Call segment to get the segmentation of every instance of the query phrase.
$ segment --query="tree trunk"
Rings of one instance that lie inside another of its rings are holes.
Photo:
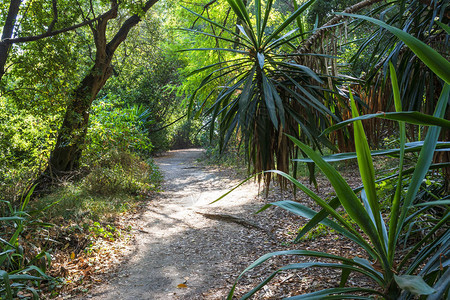
[[[107,24],[110,19],[116,18],[118,10],[118,6],[113,4],[109,12],[104,15],[105,17],[99,20],[96,27],[91,27],[93,32],[96,49],[96,57],[94,65],[87,75],[73,92],[65,114],[63,122],[58,133],[58,137],[55,147],[50,156],[49,164],[43,176],[52,176],[75,170],[79,167],[80,160],[85,141],[89,119],[89,111],[93,101],[112,73],[112,68],[111,63],[114,53],[117,48],[126,38],[131,28],[138,24],[142,20],[140,16],[136,14],[127,19],[120,28],[110,42],[107,42],[106,36]],[[151,0],[146,2],[142,10],[145,14],[158,0]],[[39,182],[43,179],[42,177],[37,181]]]
[[[11,48],[11,44],[6,42],[5,43],[5,39],[9,39],[12,37],[15,25],[16,20],[21,2],[21,0],[11,0],[9,8],[4,27],[3,28],[0,44],[0,82],[5,72],[5,66],[10,48]]]
[[[51,155],[48,168],[48,171],[58,175],[62,172],[71,171],[78,168],[82,150],[85,140],[89,119],[89,111],[91,106],[99,91],[104,85],[112,72],[111,62],[111,58],[106,58],[106,61],[99,65],[95,65],[73,93],[65,115],[64,120],[58,134],[56,145]]]

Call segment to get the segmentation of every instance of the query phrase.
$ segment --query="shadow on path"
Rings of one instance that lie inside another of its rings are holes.
[[[257,219],[253,215],[262,205],[257,201],[253,201],[257,195],[258,187],[253,183],[246,184],[215,204],[208,205],[239,182],[220,170],[209,170],[197,167],[195,161],[203,155],[200,149],[172,151],[156,160],[165,178],[164,191],[156,199],[149,203],[139,222],[142,230],[136,234],[133,249],[125,254],[128,258],[110,280],[91,291],[89,298],[94,299],[221,299],[225,295],[211,294],[207,291],[214,289],[223,288],[224,293],[237,277],[235,270],[243,270],[250,261],[250,257],[258,256],[257,246],[268,242],[269,237],[254,229],[249,229],[237,224],[208,219],[195,212],[223,213],[241,217],[245,219]]]

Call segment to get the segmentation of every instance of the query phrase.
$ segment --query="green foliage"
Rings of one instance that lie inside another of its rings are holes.
[[[320,27],[330,19],[333,17],[335,12],[339,12],[361,1],[356,0],[344,0],[346,1],[338,0],[318,0],[313,4],[308,12],[308,24],[316,24],[317,21],[317,27]]]
[[[124,103],[112,96],[101,99],[97,102],[93,104],[87,139],[86,159],[95,161],[102,158],[101,157],[111,149],[116,149],[123,152],[132,152],[147,156],[151,151],[153,146],[148,136],[148,129],[153,123],[151,112],[142,106],[125,106]]]
[[[116,235],[120,236],[120,232],[118,232],[116,228],[110,225],[103,226],[98,222],[94,222],[92,226],[89,227],[89,231],[93,234],[94,238],[101,237],[108,240],[113,241],[114,241]]]
[[[309,231],[308,232],[305,236],[302,237],[302,240],[314,240],[319,237],[328,235],[329,234],[332,232],[334,232],[334,230],[330,229],[324,225],[323,224],[319,224],[313,229]],[[299,228],[298,232],[299,231],[300,233],[303,228]]]
[[[36,41],[13,44],[7,56],[6,74],[1,78],[0,87],[1,94],[7,97],[20,109],[25,109],[34,115],[44,116],[64,113],[66,102],[71,90],[81,79],[81,75],[89,68],[91,51],[89,43],[86,37],[89,33],[88,28],[79,28],[76,32],[72,31]],[[39,0],[28,3],[21,1],[18,17],[15,21],[14,38],[39,35],[45,33],[49,28],[52,21],[56,21],[52,29],[58,30],[82,21],[84,13],[79,5],[74,5],[69,1],[60,1],[56,4],[58,12],[58,20],[53,20],[53,1]],[[1,10],[2,17],[0,21],[3,24],[9,5],[5,5]]]
[[[160,152],[170,149],[178,135],[181,124],[189,125],[183,120],[167,126],[184,115],[184,107],[181,103],[184,95],[177,93],[181,84],[181,80],[178,69],[185,67],[185,62],[176,56],[170,48],[172,41],[168,31],[163,30],[163,18],[159,19],[154,15],[149,15],[137,26],[136,30],[132,31],[128,40],[117,52],[114,61],[114,73],[100,93],[101,97],[107,97],[105,101],[109,101],[112,96],[119,98],[124,105],[142,107],[147,110],[153,123],[146,127],[153,146],[152,152]],[[131,57],[129,53],[135,54]]]
[[[449,231],[447,226],[450,215],[445,203],[436,199],[421,204],[417,202],[417,192],[430,165],[434,151],[429,149],[436,141],[437,137],[431,128],[421,149],[418,164],[413,170],[411,178],[405,186],[400,172],[397,185],[391,192],[394,198],[387,220],[391,220],[388,226],[383,221],[377,198],[371,199],[370,190],[375,187],[375,180],[364,180],[364,189],[359,198],[334,168],[326,162],[309,147],[292,137],[293,141],[315,162],[328,178],[336,191],[338,202],[332,201],[328,203],[320,198],[293,177],[279,172],[312,198],[324,209],[320,212],[315,212],[296,202],[284,201],[273,203],[264,207],[263,210],[272,205],[279,206],[299,215],[312,219],[309,223],[316,224],[321,223],[336,230],[365,249],[373,262],[357,258],[353,259],[335,256],[332,259],[343,263],[338,265],[317,263],[289,265],[278,270],[244,297],[252,295],[278,273],[283,270],[304,268],[310,266],[339,268],[343,270],[342,276],[344,284],[347,272],[358,272],[366,275],[379,284],[386,299],[411,298],[413,294],[424,295],[436,293],[442,296],[448,291],[448,287],[439,285],[441,276],[445,273],[448,266],[441,268],[439,257],[448,255]],[[412,248],[398,248],[398,239],[410,226],[417,225],[417,220],[426,214],[425,209],[418,214],[416,208],[424,204],[429,208],[443,209],[441,216],[435,219],[427,229],[421,228],[425,233]],[[366,156],[367,142],[363,132],[355,132],[355,138],[362,142],[363,147],[357,143],[357,153],[361,175],[368,176],[372,167],[370,155]],[[351,219],[369,237],[370,243],[357,232],[348,221],[342,218],[336,211],[339,203],[349,215]],[[295,250],[283,252],[283,254],[323,257],[328,255],[320,252]],[[363,291],[363,289],[347,290],[343,285],[338,289],[334,289],[323,293],[341,293],[349,297],[348,292]],[[261,258],[246,269],[242,274],[255,267],[271,257],[281,253],[271,253]],[[450,92],[450,86],[445,87],[439,103],[447,103]],[[401,191],[404,186],[407,190],[406,195],[397,194],[396,189]],[[381,274],[374,266],[376,261],[381,265]],[[442,110],[438,107],[436,117],[440,116]],[[328,216],[333,217],[337,221],[333,221]],[[424,267],[419,269],[420,265],[425,263]],[[436,136],[433,141],[429,136]],[[400,263],[393,263],[399,258]],[[378,294],[377,290],[369,293]]]
[[[422,62],[428,59],[421,54],[420,49],[424,44],[434,49],[448,59],[448,33],[438,24],[447,20],[448,3],[444,1],[437,1],[433,3],[417,0],[401,0],[399,1],[391,1],[385,4],[374,7],[368,14],[371,18],[356,15],[355,30],[365,30],[372,33],[355,42],[359,47],[358,51],[354,52],[351,61],[357,64],[363,63],[368,87],[376,90],[383,89],[385,80],[380,80],[380,74],[384,79],[389,73],[388,63],[392,62],[398,75],[403,111],[423,111],[431,115],[436,104],[437,96],[440,92],[440,86],[438,76],[448,82],[448,74],[445,80],[443,73],[448,66],[448,62],[444,59],[436,66],[442,70],[430,70],[430,66],[424,66]],[[406,35],[414,38],[423,45],[418,48],[413,46]],[[372,29],[367,28],[372,25]]]
[[[11,109],[2,101],[0,111],[0,143],[2,150],[0,157],[0,164],[14,168],[21,165],[31,167],[38,165],[40,160],[44,159],[46,154],[48,154],[51,144],[47,143],[48,137],[54,134],[54,129],[51,128],[48,120],[33,116],[22,110]]]
[[[199,131],[201,126],[200,120],[189,119],[185,117],[180,121],[173,125],[173,133],[170,134],[171,139],[170,140],[170,149],[182,149],[196,147],[200,147],[200,139],[201,139]]]
[[[0,199],[13,201],[20,192],[27,188],[27,183],[34,178],[35,175],[45,167],[45,162],[54,144],[53,139],[55,135],[58,120],[55,116],[51,115],[44,117],[34,115],[25,110],[19,109],[4,97],[0,97],[0,188],[1,194]]]
[[[227,2],[241,23],[237,25],[239,34],[215,21],[187,9],[193,14],[214,28],[213,32],[207,32],[200,29],[185,29],[186,31],[213,38],[217,43],[212,47],[187,49],[183,51],[193,51],[219,53],[218,61],[193,71],[189,76],[196,76],[204,72],[208,72],[190,98],[190,112],[194,110],[197,115],[204,113],[208,119],[211,140],[218,126],[221,150],[225,147],[233,133],[239,133],[242,137],[242,142],[248,162],[252,162],[255,172],[270,169],[289,170],[289,157],[292,153],[292,143],[281,133],[300,134],[306,140],[318,147],[320,142],[332,147],[324,137],[318,137],[320,128],[325,128],[331,119],[339,120],[323,103],[324,96],[323,79],[306,66],[297,64],[294,59],[295,54],[288,56],[296,47],[292,44],[305,34],[298,28],[292,29],[292,23],[315,1],[309,1],[305,3],[278,25],[268,24],[272,13],[272,1],[263,4],[259,1],[255,2],[253,15],[242,0],[231,0]],[[206,89],[210,91],[205,97],[202,91]],[[270,173],[266,177],[270,182]],[[202,100],[195,102],[201,96]]]
[[[89,174],[77,182],[67,182],[50,194],[40,199],[36,205],[38,208],[47,206],[57,202],[57,205],[54,205],[46,211],[46,217],[52,219],[61,216],[67,219],[71,219],[79,221],[89,219],[97,221],[104,221],[104,219],[130,210],[137,206],[141,201],[146,200],[154,192],[159,190],[160,184],[162,177],[157,167],[152,160],[143,161],[138,155],[112,149],[103,155],[101,159],[89,165]]]
[[[134,195],[144,194],[150,191],[155,190],[158,184],[159,173],[153,164],[143,161],[135,155],[115,150],[111,150],[107,153],[96,163],[91,166],[91,172],[84,178],[83,183],[84,188],[91,194],[106,195],[122,194],[123,193]]]
[[[66,103],[71,89],[79,83],[80,77],[88,64],[88,57],[84,56],[86,49],[80,48],[81,40],[77,35],[71,34],[67,36],[38,41],[21,45],[17,52],[10,55],[11,67],[8,73],[2,80],[4,86],[4,95],[20,109],[26,110],[34,115],[44,118],[49,115],[60,115],[64,113]]]
[[[51,259],[49,252],[32,245],[25,241],[23,235],[27,232],[37,232],[43,228],[52,225],[43,223],[36,219],[36,211],[32,215],[27,208],[31,195],[31,191],[16,208],[9,201],[0,201],[0,299],[10,299],[23,297],[23,293],[31,293],[34,299],[39,299],[39,288],[42,281],[51,281],[55,279],[45,274],[46,270],[50,265]]]
[[[399,132],[400,136],[399,165],[396,186],[391,190],[392,202],[387,212],[387,217],[383,217],[377,193],[372,157],[364,130],[352,95],[350,94],[354,127],[354,138],[359,169],[363,184],[360,194],[352,190],[340,174],[326,161],[312,149],[294,137],[290,137],[295,143],[322,171],[328,179],[336,192],[336,197],[328,203],[293,177],[280,171],[276,172],[289,180],[321,206],[323,211],[317,212],[297,202],[289,201],[276,202],[265,206],[262,210],[275,205],[312,220],[304,227],[310,229],[320,223],[333,229],[357,244],[367,252],[370,261],[357,257],[353,259],[314,251],[294,250],[267,254],[253,263],[239,276],[238,280],[247,272],[275,255],[295,255],[319,258],[326,257],[339,263],[300,263],[281,267],[242,298],[248,298],[260,289],[278,273],[285,270],[298,269],[313,267],[336,268],[342,270],[340,287],[300,296],[292,298],[313,298],[319,294],[323,297],[338,294],[342,297],[357,297],[354,292],[367,293],[373,296],[380,294],[386,299],[411,299],[417,296],[430,295],[429,299],[441,299],[448,295],[448,260],[442,264],[442,257],[449,257],[450,233],[448,225],[450,217],[448,197],[441,198],[439,194],[433,194],[432,199],[421,197],[420,191],[427,174],[432,166],[432,162],[441,128],[434,125],[440,122],[445,126],[443,117],[447,108],[450,95],[450,85],[445,84],[435,110],[433,118],[417,118],[430,127],[423,143],[420,147],[417,162],[410,170],[404,170],[404,164],[406,141],[405,120],[400,113],[396,118],[400,128]],[[358,272],[370,278],[379,286],[381,291],[359,288],[344,288],[350,272]],[[412,48],[428,58],[423,61],[434,71],[440,72],[441,68],[433,65],[429,60],[438,59],[439,55],[425,47]],[[398,112],[402,109],[397,77],[392,64],[390,72],[394,96],[395,107]],[[399,242],[402,236],[406,244],[413,226],[424,232],[409,247],[399,248]],[[336,209],[341,206],[361,231],[355,230],[353,225],[341,216]],[[426,218],[428,225],[424,228],[422,221],[426,216],[431,214],[435,216]],[[308,230],[301,230],[296,240],[300,239]],[[228,300],[232,298],[236,283],[229,294]],[[412,36],[404,36],[410,41],[417,42]],[[369,299],[366,295],[357,299]],[[365,232],[365,238],[360,234]]]
[[[419,59],[423,62],[437,75],[448,84],[450,84],[450,62],[442,56],[435,50],[425,43],[411,35],[405,32],[400,29],[387,24],[379,20],[365,16],[346,14],[343,13],[342,15],[351,16],[363,19],[371,22],[382,27],[390,32],[407,45],[411,51],[415,53]]]

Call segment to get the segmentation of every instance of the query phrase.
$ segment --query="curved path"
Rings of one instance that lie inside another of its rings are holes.
[[[119,267],[118,273],[112,275],[110,280],[91,291],[88,298],[96,299],[222,299],[239,272],[249,264],[251,256],[255,255],[255,247],[267,241],[268,236],[259,230],[245,227],[240,224],[217,219],[206,218],[204,214],[197,213],[232,215],[244,220],[259,220],[252,215],[262,205],[254,201],[258,191],[257,185],[253,183],[246,184],[215,204],[207,205],[239,182],[223,172],[199,167],[195,163],[202,153],[201,149],[174,150],[156,160],[165,178],[164,190],[156,199],[149,202],[147,209],[139,218],[140,229],[136,235],[132,251],[123,254],[129,259]]]

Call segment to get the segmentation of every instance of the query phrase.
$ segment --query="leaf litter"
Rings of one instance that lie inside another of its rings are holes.
[[[281,200],[296,200],[314,209],[319,209],[315,203],[299,192],[295,197],[289,191],[282,191],[277,187],[271,187],[267,199],[255,183],[248,183],[215,204],[208,205],[237,183],[237,172],[231,169],[220,169],[199,165],[196,161],[203,151],[193,149],[173,151],[157,160],[166,178],[165,191],[133,214],[123,214],[115,220],[113,225],[117,230],[112,238],[100,236],[89,236],[73,232],[74,224],[62,226],[56,239],[68,246],[53,253],[52,275],[65,278],[63,283],[59,286],[58,299],[224,299],[240,273],[251,263],[264,254],[275,251],[296,249],[315,250],[350,257],[357,256],[367,258],[365,253],[354,244],[332,232],[324,231],[301,241],[297,244],[292,243],[300,226],[306,225],[307,220],[275,207],[258,214],[254,213],[265,204]],[[306,270],[280,273],[255,295],[253,299],[279,299],[339,285],[340,272],[335,270],[312,268]],[[287,264],[310,261],[310,258],[281,256],[273,258],[240,278],[234,295],[239,298],[279,268]],[[240,224],[207,217],[201,214],[229,216],[249,222],[265,229],[261,230]],[[319,195],[327,199],[333,195],[333,190],[325,179],[319,175]],[[348,285],[374,287],[373,283],[357,273],[349,278]],[[353,166],[343,173],[354,188],[361,183]]]

